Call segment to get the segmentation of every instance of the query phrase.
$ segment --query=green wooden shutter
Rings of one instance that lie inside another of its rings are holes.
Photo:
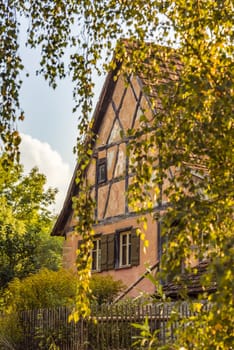
[[[108,245],[107,249],[108,249],[107,253],[108,257],[107,262],[107,269],[110,270],[114,269],[115,267],[115,234],[113,233],[114,234],[109,234],[107,235],[108,239]]]
[[[114,233],[112,234],[103,234],[101,238],[101,271],[114,269],[115,263],[115,252],[114,248],[115,244],[114,245],[115,240],[115,236]]]
[[[132,266],[136,266],[139,265],[140,261],[140,239],[139,235],[136,234],[136,229],[133,229],[131,235],[131,264]]]
[[[107,252],[108,246],[108,236],[104,234],[104,235],[101,236],[101,271],[106,270],[107,270],[107,262],[108,256]]]
[[[115,269],[118,269],[119,267],[120,251],[120,240],[119,233],[117,232],[115,232],[114,239],[115,240],[114,245],[114,250],[115,258],[114,265]]]

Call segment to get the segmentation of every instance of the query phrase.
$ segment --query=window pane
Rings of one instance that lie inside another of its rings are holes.
[[[101,270],[100,269],[101,259],[101,246],[100,239],[97,239],[93,241],[92,258],[92,270],[97,271]]]
[[[96,251],[93,251],[92,254],[92,270],[96,270],[97,268],[97,255]]]
[[[129,231],[124,232],[120,233],[120,266],[126,266],[130,265],[131,261],[131,232]]]
[[[122,236],[122,244],[125,245],[126,245],[127,240],[127,236],[128,235],[124,234]]]
[[[104,182],[106,181],[106,177],[107,167],[106,158],[98,160],[97,167],[97,182],[100,183]]]
[[[131,244],[131,233],[129,233],[128,235],[129,241],[130,246]]]
[[[123,266],[127,264],[127,257],[126,254],[127,256],[127,251],[126,246],[123,246],[122,249],[122,264]]]
[[[96,250],[97,248],[97,242],[99,241],[95,240],[93,242],[93,250]]]
[[[99,167],[99,176],[100,180],[104,180],[105,176],[105,164],[101,164]]]

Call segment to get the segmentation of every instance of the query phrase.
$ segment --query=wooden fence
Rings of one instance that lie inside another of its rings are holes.
[[[147,317],[150,328],[152,332],[157,330],[158,341],[161,345],[172,342],[175,336],[175,329],[181,325],[177,315],[175,322],[172,317],[175,313],[179,314],[179,318],[184,319],[192,314],[186,302],[179,305],[172,303],[157,303],[148,305],[140,304],[137,305],[127,304],[97,307],[93,308],[89,320],[81,320],[77,323],[67,321],[70,313],[70,309],[63,307],[51,309],[34,310],[21,312],[19,316],[19,322],[23,335],[21,344],[17,344],[17,350],[55,349],[64,350],[124,350],[133,349],[132,345],[136,336],[139,336],[140,330],[132,325],[135,323],[142,324]]]

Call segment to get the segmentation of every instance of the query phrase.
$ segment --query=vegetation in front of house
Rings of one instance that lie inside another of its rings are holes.
[[[110,275],[102,276],[98,274],[95,274],[91,277],[90,286],[92,293],[92,297],[93,301],[99,305],[112,303],[119,293],[125,289],[126,287],[122,282],[121,280],[114,280],[112,276]]]
[[[22,346],[31,349],[52,349],[55,344],[59,344],[64,331],[68,328],[66,324],[68,317],[70,311],[64,312],[63,306],[70,307],[71,311],[76,291],[77,278],[73,272],[61,269],[57,271],[53,271],[46,269],[41,269],[38,273],[32,274],[22,279],[14,278],[8,285],[3,295],[4,301],[4,307],[1,317],[1,321],[4,326],[0,332],[0,349],[4,349],[6,342],[12,345],[14,349],[22,349]],[[60,307],[63,313],[62,321],[58,319],[54,324],[54,321],[49,319],[50,311],[47,312],[49,318],[43,320],[41,313],[43,309],[51,310]],[[29,329],[31,321],[34,324],[33,329]],[[27,313],[28,310],[28,315],[32,315],[30,318],[24,317]],[[49,324],[46,324],[49,320]]]
[[[15,318],[11,320],[10,316],[4,319],[4,325],[5,337],[4,339],[0,330],[0,349],[7,349],[6,344],[12,345],[12,349],[18,350],[24,348],[29,350],[34,349],[54,349],[58,350],[63,348],[71,350],[89,348],[97,350],[112,350],[116,349],[123,350],[152,348],[161,349],[179,349],[175,346],[175,342],[178,336],[177,329],[180,328],[186,332],[189,317],[195,317],[197,311],[197,307],[196,303],[191,305],[186,302],[179,303],[165,302],[147,303],[142,299],[137,301],[128,300],[114,305],[93,305],[91,311],[91,317],[88,319],[81,319],[76,323],[68,321],[68,317],[71,311],[70,307],[57,307],[53,308],[29,310],[20,312],[17,324]],[[203,303],[204,310],[209,311],[208,305]]]
[[[17,278],[14,279],[9,283],[4,295],[5,299],[5,303],[4,307],[6,311],[11,313],[29,310],[67,306],[73,307],[76,293],[77,285],[79,283],[76,272],[64,269],[61,269],[57,271],[51,271],[47,269],[41,269],[38,273],[30,275],[21,280]],[[92,292],[90,295],[91,303],[99,305],[112,302],[114,299],[124,287],[122,281],[115,281],[110,275],[106,276],[101,276],[97,274],[91,277],[91,284]]]
[[[16,278],[10,282],[5,292],[5,309],[11,313],[27,310],[58,307],[59,306],[69,306],[73,304],[76,291],[77,278],[73,272],[67,270],[61,269],[57,271],[51,271],[47,269],[42,269],[37,273],[29,276],[21,280]]]
[[[53,344],[54,339],[62,341],[63,333],[69,331],[63,324],[67,322],[68,317],[74,305],[78,282],[77,273],[61,269],[61,254],[62,242],[60,238],[50,237],[49,233],[53,222],[53,216],[48,208],[53,201],[56,191],[50,189],[45,192],[44,187],[46,180],[45,176],[39,173],[36,168],[31,171],[29,175],[24,175],[22,166],[18,164],[5,165],[5,156],[2,155],[0,165],[0,200],[1,204],[0,221],[1,246],[0,257],[1,308],[0,327],[0,349],[17,349],[21,347],[21,342],[28,330],[22,323],[21,315],[26,310],[38,310],[63,306],[70,307],[70,311],[65,312],[63,320],[59,323],[63,330],[58,332],[52,328],[44,332],[39,326],[33,335],[37,340],[37,346],[42,349]],[[89,297],[93,304],[98,304],[112,301],[124,287],[121,281],[116,281],[110,276],[104,276],[95,275],[92,280],[92,292]],[[39,312],[36,318],[41,318]]]
[[[73,307],[77,290],[78,280],[76,272],[63,269],[56,271],[52,271],[47,269],[43,269],[36,273],[28,276],[21,280],[17,278],[13,279],[5,290],[4,295],[4,305],[2,314],[0,318],[1,327],[0,334],[0,348],[8,343],[18,349],[16,345],[20,346],[21,342],[26,341],[30,342],[42,349],[54,343],[58,345],[64,343],[69,344],[75,336],[73,332],[75,328],[74,323],[68,324],[68,319]],[[110,276],[106,276],[94,275],[91,280],[92,292],[89,297],[94,308],[98,308],[102,303],[110,303],[124,287],[122,281],[116,281]],[[28,329],[30,322],[34,322],[34,319],[38,326],[30,330]],[[55,321],[49,319],[52,313]],[[72,335],[68,341],[68,334]],[[27,319],[27,315],[31,315],[29,319]],[[56,310],[60,310],[58,315]]]

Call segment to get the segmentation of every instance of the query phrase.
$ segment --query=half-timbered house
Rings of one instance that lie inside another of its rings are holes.
[[[146,84],[150,82],[141,75],[132,75],[128,78],[127,85],[125,78],[120,74],[116,80],[117,71],[110,71],[106,79],[100,97],[93,116],[93,131],[97,137],[93,147],[94,156],[88,168],[86,175],[91,186],[96,203],[94,231],[95,231],[94,244],[92,252],[92,273],[111,274],[115,279],[122,280],[129,288],[128,296],[137,296],[141,291],[154,293],[154,285],[146,278],[142,278],[146,270],[146,266],[155,267],[160,258],[160,228],[157,221],[149,217],[147,228],[145,232],[145,239],[149,241],[149,248],[145,250],[143,243],[135,232],[139,225],[139,214],[130,209],[126,195],[132,176],[129,164],[129,159],[126,149],[129,141],[127,130],[133,128],[139,128],[140,118],[143,113],[151,120],[153,113],[151,102],[153,90],[150,97],[147,93]],[[74,233],[74,222],[72,206],[72,196],[79,196],[79,194],[75,180],[78,164],[77,165],[62,210],[53,228],[52,235],[64,235],[63,260],[64,268],[75,268],[76,252],[81,238]],[[166,198],[161,198],[159,202],[155,202],[155,213],[165,210],[166,204]],[[160,49],[163,53],[164,48],[159,48],[159,56],[163,63],[163,56]]]

